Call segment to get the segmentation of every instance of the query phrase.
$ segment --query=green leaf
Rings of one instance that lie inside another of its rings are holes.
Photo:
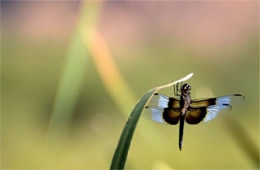
[[[144,94],[144,95],[136,105],[130,115],[126,123],[119,140],[118,145],[115,151],[110,168],[111,170],[118,169],[124,169],[129,149],[134,132],[141,114],[143,110],[146,105],[150,100],[153,94],[160,90],[161,89],[172,86],[180,82],[186,81],[187,80],[192,77],[193,73],[192,73],[181,79],[171,83],[161,86],[155,88],[150,90]]]
[[[122,133],[117,147],[114,155],[110,169],[123,169],[125,164],[128,152],[133,135],[138,121],[140,117],[142,111],[145,106],[145,105],[148,100],[152,95],[154,93],[155,89],[148,91],[141,99],[137,104],[133,110],[128,118],[128,119]]]

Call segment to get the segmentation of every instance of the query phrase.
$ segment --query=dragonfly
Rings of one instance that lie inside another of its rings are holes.
[[[231,110],[233,105],[238,104],[245,100],[244,96],[240,94],[232,94],[219,97],[192,100],[190,90],[191,92],[191,87],[189,84],[178,83],[173,86],[174,93],[179,99],[173,97],[169,97],[163,94],[155,93],[148,104],[145,108],[144,112],[144,116],[154,121],[159,123],[171,125],[175,125],[179,123],[179,147],[180,151],[182,150],[184,125],[185,122],[192,125],[198,124],[203,121],[203,122],[207,122],[215,118],[219,113],[223,113],[227,112]]]

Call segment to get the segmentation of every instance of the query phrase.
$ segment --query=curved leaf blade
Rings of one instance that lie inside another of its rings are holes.
[[[122,133],[120,137],[120,139],[113,158],[110,169],[124,169],[124,166],[127,158],[128,152],[133,135],[138,121],[140,117],[142,111],[146,104],[148,100],[153,94],[155,90],[155,89],[148,91],[141,99],[137,104],[129,116]]]

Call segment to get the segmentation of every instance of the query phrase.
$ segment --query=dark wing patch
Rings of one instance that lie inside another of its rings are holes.
[[[213,105],[217,104],[216,103],[217,98],[216,100],[216,98],[209,98],[207,99],[200,99],[192,100],[190,105],[192,108],[196,108],[207,107]]]
[[[152,97],[148,104],[149,105],[145,107],[144,112],[143,114],[145,118],[151,119],[159,123],[165,123],[174,124],[178,123],[179,118],[177,118],[179,113],[180,107],[180,100],[170,97],[172,98],[170,98],[164,95],[157,93],[155,93]]]
[[[179,100],[175,98],[170,97],[172,98],[169,98],[168,106],[169,108],[178,109],[180,108],[180,100]]]
[[[181,113],[181,109],[165,108],[163,114],[163,119],[168,123],[172,125],[173,125],[177,124],[180,118]]]
[[[202,121],[207,113],[207,107],[194,108],[190,107],[189,107],[186,113],[185,118],[186,122],[190,124],[197,124]]]

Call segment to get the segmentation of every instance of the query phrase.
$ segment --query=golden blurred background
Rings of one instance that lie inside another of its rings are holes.
[[[178,126],[163,126],[141,117],[136,130],[129,152],[126,169],[259,169],[259,1],[235,1],[231,0],[215,1],[83,1],[31,1],[1,1],[1,169],[108,169],[121,132],[129,114],[138,100],[148,89],[171,82],[193,72],[195,77],[188,81],[192,88],[192,98],[219,96],[235,93],[240,93],[247,97],[245,102],[233,108],[232,112],[218,117],[208,123],[196,125],[186,125],[184,131],[184,144],[181,153],[178,148]],[[161,92],[172,97],[172,88]]]

